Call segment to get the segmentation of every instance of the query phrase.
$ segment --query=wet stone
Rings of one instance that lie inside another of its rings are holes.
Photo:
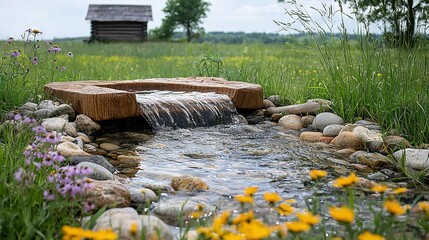
[[[377,173],[370,174],[366,177],[370,180],[379,181],[385,181],[383,180],[389,179],[387,178],[389,177],[384,174],[380,172],[375,172]]]
[[[121,147],[115,144],[111,143],[101,143],[100,146],[101,149],[108,151],[112,151],[121,149]]]
[[[197,191],[208,190],[209,188],[208,186],[202,179],[195,176],[189,175],[181,175],[183,176],[174,177],[171,182],[170,184],[173,188],[174,190],[179,191],[191,191],[189,192]]]

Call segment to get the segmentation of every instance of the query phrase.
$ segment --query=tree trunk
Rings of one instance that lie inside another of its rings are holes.
[[[407,0],[407,7],[406,30],[406,41],[407,47],[413,47],[414,40],[415,22],[415,12],[413,8],[414,2],[413,0]]]
[[[400,45],[401,39],[401,32],[400,23],[400,19],[398,11],[400,11],[398,8],[396,0],[394,0],[390,3],[392,3],[393,19],[393,24],[392,29],[395,42],[395,45],[398,46]]]
[[[191,42],[191,36],[192,38],[191,34],[192,36],[191,27],[189,23],[186,25],[186,29],[187,41],[188,43]]]

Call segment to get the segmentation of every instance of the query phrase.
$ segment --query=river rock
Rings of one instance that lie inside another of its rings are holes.
[[[40,109],[45,109],[54,110],[56,107],[53,101],[49,100],[44,100],[40,102],[37,107],[38,111]]]
[[[254,125],[259,123],[263,121],[264,121],[264,117],[263,116],[251,115],[246,115],[245,117],[248,123],[249,124]]]
[[[159,201],[158,200],[158,198],[155,193],[151,190],[147,188],[139,189],[129,187],[128,190],[130,192],[131,200],[131,206],[142,209],[143,208],[150,207],[150,203]]]
[[[174,225],[178,225],[180,221],[183,221],[189,219],[189,214],[194,211],[196,211],[196,207],[199,203],[191,198],[184,202],[173,199],[167,199],[169,200],[159,202],[154,209],[154,213],[164,221],[169,224]],[[211,205],[205,205],[203,213],[215,212],[215,207]],[[183,217],[178,217],[181,215]]]
[[[353,132],[356,137],[364,142],[366,147],[371,151],[376,151],[380,150],[383,144],[383,139],[381,134],[370,130],[364,127],[360,126],[359,126],[355,128],[354,127]]]
[[[355,128],[361,125],[351,124],[347,124],[341,129],[340,133],[343,132],[352,132],[354,129]]]
[[[263,108],[266,109],[270,107],[275,107],[275,104],[269,100],[268,99],[264,99],[263,102]]]
[[[300,138],[299,136],[300,140],[301,140],[309,142],[318,142],[321,137],[323,137],[323,134],[319,132],[303,132],[302,134],[301,132]]]
[[[405,159],[405,165],[412,168],[416,170],[421,170],[425,169],[429,167],[429,149],[417,149],[408,148],[396,151],[393,155],[398,161],[402,161],[402,158],[404,155]]]
[[[360,150],[364,148],[364,143],[359,139],[351,132],[350,132],[344,131],[346,132],[340,132],[340,134],[332,140],[331,144],[333,144],[338,147],[343,148],[349,148],[357,150]]]
[[[292,114],[301,115],[313,115],[319,112],[320,111],[329,111],[329,107],[327,107],[316,102],[307,102],[303,104],[292,105],[279,107],[272,107],[268,108],[266,112],[266,116],[270,116],[274,114],[275,113]]]
[[[284,116],[278,121],[278,125],[286,129],[299,130],[303,128],[303,124],[300,116],[292,114],[289,114]]]
[[[78,136],[77,135],[77,133],[76,129],[69,124],[68,120],[65,119],[61,117],[54,117],[56,118],[51,118],[43,119],[42,126],[48,131],[64,132],[68,135],[74,137]]]
[[[91,162],[81,162],[76,166],[86,167],[92,169],[92,172],[88,177],[92,179],[99,180],[114,180],[115,178],[113,174],[107,169],[102,166],[99,165]]]
[[[350,157],[356,161],[357,163],[364,164],[374,169],[375,168],[379,168],[387,165],[390,163],[390,159],[388,157],[378,153],[370,153],[363,151],[358,151],[354,153],[350,156]]]
[[[334,138],[334,137],[323,136],[319,138],[319,142],[326,143],[326,144],[330,144]]]
[[[313,123],[315,116],[311,115],[305,115],[307,116],[303,116],[301,119],[301,120],[303,123],[303,127],[307,128],[307,127]]]
[[[69,158],[70,164],[72,165],[76,165],[82,162],[88,162],[96,164],[102,166],[108,170],[109,172],[114,173],[116,170],[113,166],[105,157],[98,155],[91,155],[89,156],[73,156]]]
[[[384,146],[386,150],[390,153],[394,152],[398,150],[411,147],[411,144],[404,138],[399,136],[391,135],[392,136],[388,136],[384,137],[383,142],[384,140]]]
[[[379,181],[383,181],[389,179],[387,178],[389,177],[384,174],[380,172],[375,172],[377,173],[370,174],[366,177],[370,180]]]
[[[57,152],[63,156],[65,157],[80,156],[89,156],[91,155],[87,153],[80,148],[79,147],[79,146],[71,142],[65,141],[64,141],[57,146]]]
[[[93,229],[95,231],[102,230],[111,229],[119,235],[119,239],[129,240],[140,239],[152,239],[173,240],[174,236],[168,226],[161,220],[158,217],[150,215],[139,215],[135,209],[127,207],[128,208],[118,208],[110,209],[103,213],[96,221],[95,225]],[[131,233],[131,227],[134,223],[137,227],[137,231],[133,236]]]
[[[81,132],[77,132],[77,138],[81,139],[85,144],[91,143],[92,142],[90,138],[85,134]]]
[[[111,180],[100,181],[96,180],[92,180],[93,188],[89,189],[86,197],[86,201],[93,203],[96,207],[95,211],[105,206],[109,208],[116,207],[120,208],[123,207],[129,207],[131,202],[130,194],[126,187],[122,184],[118,182]]]
[[[272,121],[277,122],[283,117],[283,115],[279,113],[276,113],[271,116]]]
[[[328,112],[325,112],[317,114],[312,124],[314,128],[319,130],[323,131],[325,127],[331,125],[335,124],[342,125],[344,122],[342,118],[337,115],[333,113]]]
[[[267,100],[268,100],[274,104],[276,106],[281,106],[282,102],[281,97],[278,95],[272,95],[268,97]]]
[[[83,114],[80,114],[76,116],[76,121],[75,119],[76,127],[77,131],[79,131],[89,135],[91,135],[101,130],[101,126],[97,123],[95,122],[87,116]]]
[[[348,157],[355,152],[357,151],[354,149],[348,148],[344,148],[346,149],[341,149],[337,151],[334,153],[336,156],[343,157]],[[332,141],[331,142],[332,144]]]
[[[331,137],[335,137],[339,134],[343,127],[343,125],[337,124],[327,125],[323,130],[323,135],[326,136]]]
[[[73,108],[70,105],[66,104],[62,104],[57,107],[51,112],[49,117],[57,117],[61,115],[68,115],[70,121],[74,121],[75,119],[75,112]]]
[[[139,156],[121,155],[118,155],[117,157],[117,161],[121,162],[120,163],[119,165],[122,167],[138,167],[140,163],[144,160],[144,158],[140,156]]]
[[[35,103],[31,102],[27,102],[20,107],[19,108],[18,110],[20,111],[24,110],[26,111],[30,111],[32,112],[37,110],[37,106],[39,106]]]
[[[189,175],[182,175],[173,178],[170,184],[173,188],[174,190],[179,191],[191,191],[189,192],[197,191],[208,190],[209,188],[207,184],[200,178],[195,176]]]
[[[112,151],[119,150],[121,147],[115,144],[111,143],[101,143],[100,146],[101,149],[108,151]]]

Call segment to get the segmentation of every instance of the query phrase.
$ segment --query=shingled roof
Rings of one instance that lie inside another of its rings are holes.
[[[152,11],[150,5],[106,5],[90,4],[88,10],[88,14],[87,12],[86,20],[97,21],[102,21],[100,22],[109,21],[128,21],[143,22],[147,22],[152,20]]]

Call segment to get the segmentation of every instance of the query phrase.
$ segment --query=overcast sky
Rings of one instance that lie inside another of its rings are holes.
[[[165,0],[13,0],[9,1],[5,0],[0,0],[0,39],[5,39],[11,36],[18,39],[20,35],[25,29],[32,28],[36,28],[43,32],[43,39],[47,39],[67,37],[82,37],[90,35],[90,22],[85,20],[86,15],[89,4],[139,4],[152,6],[153,16],[154,20],[148,23],[149,30],[159,26],[164,15],[161,9],[165,7]],[[285,10],[286,4],[277,2],[277,0],[207,0],[211,3],[210,10],[203,22],[203,26],[207,32],[214,31],[224,31],[265,32],[279,32],[280,28],[272,20],[283,21],[291,21],[285,14]],[[299,1],[306,7],[314,6],[319,8],[321,1],[331,5],[334,0],[324,0],[320,1],[306,0]],[[353,28],[355,24],[351,21],[348,21],[348,27]]]

